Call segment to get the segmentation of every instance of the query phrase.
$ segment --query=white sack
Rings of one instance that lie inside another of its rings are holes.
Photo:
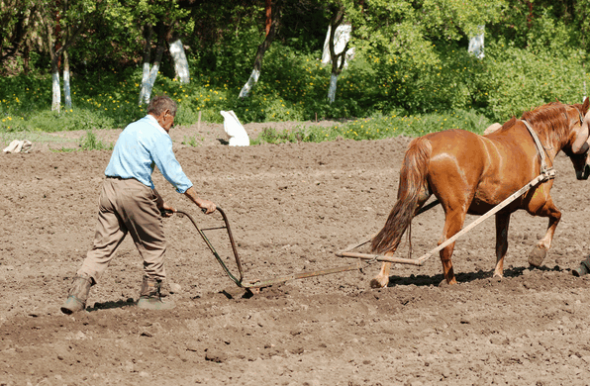
[[[224,129],[227,134],[230,138],[229,142],[229,146],[249,146],[250,142],[249,137],[247,133],[234,112],[232,111],[220,111],[220,113],[224,118]]]
[[[27,140],[13,140],[9,145],[9,146],[3,149],[3,153],[18,153],[22,152],[24,153],[28,153],[32,147],[32,142],[31,142]]]

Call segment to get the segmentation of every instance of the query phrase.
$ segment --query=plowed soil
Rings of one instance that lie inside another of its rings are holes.
[[[557,176],[552,195],[563,214],[552,247],[541,269],[528,268],[527,254],[547,227],[547,220],[519,212],[512,217],[504,279],[493,279],[495,228],[491,219],[457,242],[453,261],[459,285],[438,287],[443,272],[437,256],[421,267],[395,265],[388,289],[370,290],[369,281],[379,271],[377,263],[354,271],[289,282],[267,288],[249,298],[228,298],[220,291],[233,286],[186,217],[177,216],[164,220],[169,246],[166,259],[170,299],[177,303],[171,312],[148,312],[135,308],[142,275],[142,262],[130,239],[124,241],[101,281],[92,288],[86,311],[68,317],[58,312],[74,275],[92,242],[96,218],[98,194],[110,151],[54,152],[38,143],[31,154],[0,155],[0,385],[454,385],[586,385],[590,383],[590,278],[575,278],[570,273],[588,253],[589,182],[577,182],[570,161],[561,154],[556,161]],[[172,129],[176,155],[200,196],[212,200],[227,212],[248,279],[262,278],[355,263],[333,253],[380,230],[395,200],[401,162],[409,138],[358,142],[347,140],[316,144],[263,145],[232,149],[216,140],[219,124],[198,147],[181,146],[183,135],[194,134],[195,128]],[[414,258],[436,246],[445,218],[439,206],[415,219],[411,230]],[[221,226],[219,214],[204,216],[156,172],[153,180],[168,203],[191,213],[203,228]],[[232,270],[230,249],[222,230],[206,232]],[[408,253],[407,241],[397,253],[404,258]]]

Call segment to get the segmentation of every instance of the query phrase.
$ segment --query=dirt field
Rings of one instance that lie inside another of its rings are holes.
[[[102,281],[92,288],[87,311],[67,317],[58,312],[74,275],[93,239],[98,193],[111,152],[52,153],[47,145],[38,144],[30,154],[0,156],[0,385],[435,385],[586,385],[590,383],[590,279],[573,277],[570,272],[588,252],[589,182],[577,182],[569,160],[562,155],[556,160],[557,178],[552,194],[563,215],[551,250],[541,269],[528,269],[527,254],[548,223],[520,212],[512,217],[504,280],[491,279],[494,263],[494,224],[492,219],[458,242],[453,260],[459,285],[438,287],[443,272],[438,257],[430,259],[424,267],[395,266],[388,289],[370,290],[369,282],[379,269],[377,264],[356,271],[296,281],[269,288],[249,299],[228,299],[219,291],[232,285],[186,218],[177,216],[164,220],[169,243],[166,263],[169,280],[181,288],[168,296],[178,304],[170,313],[147,312],[135,308],[142,274],[141,261],[130,240],[124,241]],[[249,279],[351,264],[333,253],[380,230],[394,202],[401,161],[408,138],[369,142],[339,141],[328,143],[229,148],[220,144],[221,124],[203,127],[201,147],[180,146],[183,135],[194,135],[195,127],[173,129],[177,157],[199,194],[226,209]],[[413,256],[434,247],[442,231],[443,213],[439,207],[413,220]],[[157,188],[170,204],[192,213],[204,228],[220,225],[218,214],[205,217],[156,172],[154,178]],[[208,232],[224,258],[230,256],[226,241],[218,230]],[[408,255],[407,243],[397,254]],[[251,134],[263,126],[247,126]]]

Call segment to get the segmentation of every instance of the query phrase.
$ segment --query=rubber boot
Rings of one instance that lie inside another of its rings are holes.
[[[590,257],[588,257],[581,262],[579,267],[573,270],[572,269],[572,274],[577,277],[579,277],[588,274],[590,271]]]
[[[91,285],[92,286],[93,282],[92,278],[85,276],[76,276],[73,281],[68,297],[60,309],[63,313],[69,315],[75,312],[85,309],[86,303],[88,296]]]
[[[141,292],[140,297],[137,303],[138,308],[150,310],[169,310],[175,308],[175,303],[168,301],[164,302],[161,298],[161,288],[162,282],[148,277],[144,277],[143,279]]]

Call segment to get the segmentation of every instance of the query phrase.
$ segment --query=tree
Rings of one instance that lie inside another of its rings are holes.
[[[27,43],[27,39],[31,34],[34,29],[34,22],[39,6],[38,0],[4,0],[0,11],[0,68],[6,60],[13,58],[24,49],[24,52],[28,54],[29,50]],[[25,55],[25,71],[28,71],[28,55]]]
[[[330,84],[328,94],[328,98],[331,104],[335,101],[335,97],[337,86],[337,80],[344,66],[346,57],[349,47],[349,42],[347,41],[342,51],[338,53],[335,52],[335,35],[344,18],[345,8],[342,3],[337,2],[330,5],[332,16],[330,22],[330,32],[328,41],[331,64],[331,73]]]
[[[281,0],[275,0],[273,5],[272,0],[266,0],[265,5],[265,13],[266,17],[265,24],[265,31],[266,33],[264,41],[259,45],[254,62],[254,67],[249,79],[240,91],[239,97],[242,98],[246,97],[254,84],[258,81],[262,67],[263,58],[265,53],[271,45],[277,33],[279,26],[281,9],[283,5]]]
[[[61,107],[61,99],[59,69],[61,56],[74,42],[84,28],[89,18],[93,16],[97,8],[97,3],[89,0],[59,0],[44,7],[39,19],[42,26],[42,32],[44,35],[51,62],[52,84],[52,110],[59,112]],[[69,61],[68,63],[67,88],[64,84],[69,93]]]

